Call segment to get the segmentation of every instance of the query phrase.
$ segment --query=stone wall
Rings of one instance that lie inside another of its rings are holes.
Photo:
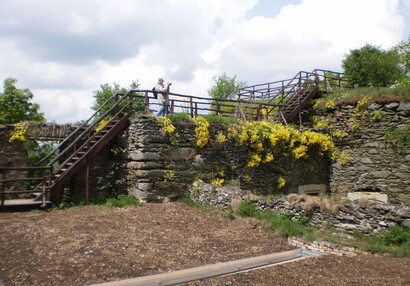
[[[235,187],[216,187],[198,180],[190,189],[190,195],[193,200],[203,205],[212,205],[218,208],[224,208],[235,207],[243,200],[248,200],[254,203],[254,204],[259,211],[270,211],[278,214],[282,214],[295,221],[301,221],[313,226],[325,227],[327,225],[332,225],[336,228],[352,232],[356,230],[369,234],[386,230],[398,222],[410,227],[410,210],[407,206],[385,204],[363,199],[351,201],[341,201],[304,195],[291,194],[287,196],[276,199],[271,199],[252,194]]]
[[[72,132],[78,128],[78,126],[71,124],[59,124],[51,122],[26,122],[24,123],[27,128],[26,137],[32,140],[55,141],[61,141],[68,137]]]
[[[330,132],[333,136],[336,147],[342,152],[347,153],[348,157],[344,166],[339,161],[332,164],[330,175],[330,189],[332,193],[343,197],[357,193],[377,196],[381,194],[387,195],[387,201],[390,203],[410,205],[410,152],[409,148],[396,150],[389,145],[385,143],[385,130],[393,125],[404,130],[409,123],[410,103],[398,102],[373,102],[367,107],[365,115],[359,113],[355,105],[343,105],[330,112],[319,112],[318,120],[324,123],[327,119],[331,127]],[[347,136],[337,138],[335,135],[338,130],[347,132]]]
[[[2,125],[0,128],[0,167],[23,167],[28,166],[28,143],[15,140],[13,142],[9,142],[9,140],[12,135],[14,131],[14,125]],[[7,178],[22,178],[27,177],[27,171],[7,171]],[[16,186],[15,190],[26,190],[25,183],[21,183]],[[6,188],[11,187],[12,183],[6,184]]]
[[[141,118],[133,121],[128,129],[126,138],[127,142],[123,142],[125,163],[127,175],[125,185],[119,184],[138,198],[147,201],[156,201],[171,200],[178,197],[188,190],[195,178],[201,178],[206,181],[211,181],[214,177],[223,178],[226,184],[230,183],[240,185],[242,189],[251,191],[259,194],[296,193],[300,185],[317,184],[328,185],[329,163],[326,159],[313,158],[303,162],[293,162],[289,157],[281,156],[276,156],[274,161],[256,168],[244,168],[248,159],[248,150],[244,147],[239,148],[227,143],[218,146],[213,143],[219,130],[226,127],[219,125],[213,125],[209,128],[210,138],[209,143],[203,148],[196,147],[195,126],[192,122],[176,122],[172,124],[176,127],[176,143],[172,144],[169,135],[162,131],[155,118]],[[280,176],[286,180],[286,185],[281,189],[277,189],[277,180]],[[223,176],[218,174],[223,170]]]

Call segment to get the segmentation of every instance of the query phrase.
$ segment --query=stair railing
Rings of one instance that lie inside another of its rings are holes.
[[[57,157],[51,160],[46,166],[50,166],[57,162],[61,157],[69,151],[74,148],[75,144],[81,139],[85,137],[84,135],[96,126],[110,113],[111,113],[114,108],[111,108],[96,120],[92,125],[87,127],[87,124],[93,119],[113,100],[118,98],[118,96],[122,96],[120,100],[116,102],[116,104],[112,107],[116,106],[126,98],[130,98],[131,106],[132,109],[132,96],[128,96],[134,91],[132,90],[125,94],[121,93],[117,93],[110,97],[94,114],[75,130],[68,136],[53,150],[46,156],[37,163],[37,166],[39,166],[45,162],[54,154],[58,151],[60,151]],[[68,142],[72,142],[68,146],[63,149],[68,143]]]

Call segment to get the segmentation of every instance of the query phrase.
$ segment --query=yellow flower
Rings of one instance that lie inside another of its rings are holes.
[[[15,127],[12,135],[9,140],[9,142],[16,140],[23,141],[21,142],[27,141],[27,138],[25,137],[27,132],[27,126],[24,124],[18,123]]]
[[[286,180],[284,178],[280,177],[279,179],[278,177],[277,184],[277,188],[280,189],[284,187],[286,183]]]
[[[208,121],[203,117],[202,116],[198,117],[193,119],[193,120],[195,123],[196,124],[195,133],[197,140],[197,147],[198,145],[201,149],[202,148],[208,143],[209,137],[209,133],[208,129],[209,125]]]
[[[251,156],[250,160],[247,165],[248,168],[258,167],[260,162],[262,161],[260,160],[262,160],[260,156],[256,154],[255,154]]]
[[[226,142],[226,136],[221,132],[219,132],[216,137],[215,144],[220,145],[221,145]]]

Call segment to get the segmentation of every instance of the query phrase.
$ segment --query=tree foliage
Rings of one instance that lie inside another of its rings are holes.
[[[33,103],[31,101],[33,97],[32,92],[28,89],[19,89],[14,85],[17,83],[17,79],[11,78],[7,78],[4,82],[4,93],[0,93],[0,124],[12,124],[27,121],[45,121],[44,114],[45,113],[39,112],[40,107],[39,104]]]
[[[400,65],[403,71],[402,78],[401,76],[400,83],[404,84],[410,82],[410,37],[407,41],[403,41],[394,47],[394,49],[398,55],[398,56],[400,60]]]
[[[227,76],[225,73],[223,73],[217,77],[213,78],[215,83],[208,92],[209,96],[214,99],[233,99],[238,92],[244,87],[246,86],[246,82],[238,81],[237,82],[236,75],[232,77]]]
[[[368,87],[388,87],[397,83],[402,79],[405,73],[404,66],[401,62],[402,58],[399,54],[396,48],[386,51],[384,51],[374,46],[367,44],[365,46],[359,49],[353,50],[352,49],[342,62],[342,66],[345,74],[351,86]]]
[[[95,101],[92,109],[96,111],[105,104],[107,100],[117,93],[122,94],[126,94],[129,89],[138,89],[139,85],[138,81],[133,81],[129,88],[121,87],[119,84],[115,83],[113,85],[107,84],[109,83],[101,84],[100,87],[102,89],[94,91],[94,95]],[[112,100],[99,111],[99,116],[103,115],[106,112],[115,104],[115,100]],[[134,110],[137,109],[137,111],[143,111],[143,105],[138,105],[134,107]],[[123,100],[118,107],[122,108],[125,104],[129,102],[128,100]],[[144,100],[139,98],[134,98],[134,101],[138,101],[142,102]]]

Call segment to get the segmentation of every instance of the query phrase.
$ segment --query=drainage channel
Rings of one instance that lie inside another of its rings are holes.
[[[219,276],[235,273],[242,272],[264,267],[291,262],[309,257],[321,255],[323,253],[319,253],[303,249],[292,250],[255,257],[220,263],[182,270],[171,272],[147,276],[136,278],[91,285],[94,286],[124,286],[153,285],[173,285]]]

